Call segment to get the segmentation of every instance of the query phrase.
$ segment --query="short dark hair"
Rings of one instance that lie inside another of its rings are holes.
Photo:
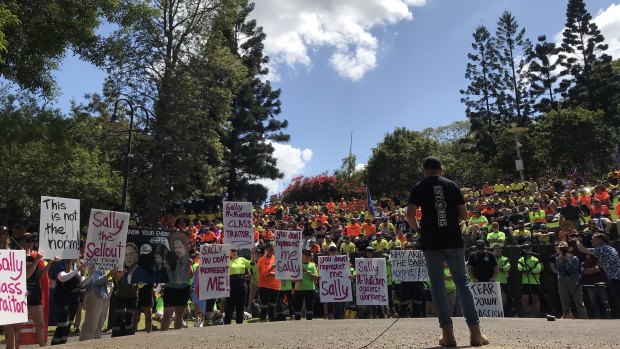
[[[609,240],[607,235],[603,233],[596,233],[592,236],[601,239],[604,243],[608,243]]]
[[[423,164],[423,168],[426,169],[435,169],[437,170],[442,169],[442,165],[440,159],[436,157],[432,156],[431,156],[424,158]]]

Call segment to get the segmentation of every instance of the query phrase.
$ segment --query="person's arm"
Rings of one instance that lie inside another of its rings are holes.
[[[31,264],[27,267],[26,274],[26,278],[30,278],[34,272],[38,267],[38,263],[40,259],[41,260],[43,256],[40,253]]]
[[[316,267],[314,264],[315,263],[309,263],[308,266],[307,270],[307,274],[313,282],[316,282],[318,279],[318,275]]]
[[[416,218],[417,206],[413,204],[408,204],[407,209],[407,213],[406,217],[409,224],[412,230],[415,232],[419,231],[419,228],[418,223]]]
[[[593,254],[591,249],[587,248],[583,245],[579,239],[576,239],[576,244],[578,249],[581,253],[588,254]]]
[[[58,275],[58,280],[62,282],[65,282],[69,280],[80,273],[79,269],[76,268],[70,272],[61,271]]]
[[[457,208],[457,211],[459,222],[467,221],[468,220],[467,216],[467,212],[466,205],[464,204],[459,204]]]
[[[39,279],[43,279],[48,273],[49,270],[51,266],[61,260],[59,257],[54,257],[54,259],[53,259],[46,264],[44,268],[41,269],[39,275]]]

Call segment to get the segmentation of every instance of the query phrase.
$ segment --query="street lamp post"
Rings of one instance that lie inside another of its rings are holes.
[[[516,146],[517,158],[515,162],[516,168],[520,174],[520,178],[522,182],[525,180],[524,173],[524,167],[523,160],[521,156],[521,150],[520,152],[521,145],[519,141],[519,135],[528,131],[526,127],[518,127],[516,123],[511,123],[511,127],[507,129],[507,132],[514,134]]]
[[[133,158],[132,147],[133,130],[134,122],[134,113],[135,111],[133,106],[129,100],[124,98],[120,98],[116,100],[114,107],[114,112],[111,121],[114,122],[118,122],[119,118],[117,114],[118,105],[122,100],[129,108],[130,122],[129,129],[129,133],[127,147],[127,151],[125,163],[124,176],[124,180],[122,198],[122,211],[125,212],[127,211],[127,201],[128,183],[130,167],[130,159]],[[144,132],[148,133],[150,132],[148,124],[149,124],[149,113],[143,106],[137,106],[146,112],[146,126]]]

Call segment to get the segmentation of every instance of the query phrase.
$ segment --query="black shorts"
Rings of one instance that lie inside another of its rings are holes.
[[[27,306],[37,306],[42,305],[42,291],[40,287],[35,287],[28,290],[27,299]]]
[[[190,287],[188,284],[187,286],[179,289],[179,288],[164,287],[164,291],[163,296],[164,307],[175,307],[186,306],[190,298]]]
[[[152,284],[148,284],[139,289],[138,294],[138,308],[151,307],[153,307],[154,302],[153,297],[152,288]]]
[[[534,285],[522,284],[521,288],[522,294],[523,295],[530,295],[530,294],[538,296],[538,295],[540,295],[541,288],[540,290],[540,285]]]

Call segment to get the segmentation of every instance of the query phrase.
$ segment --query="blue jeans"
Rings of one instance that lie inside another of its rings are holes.
[[[451,248],[453,249],[429,250],[423,251],[427,266],[431,287],[432,298],[434,303],[440,326],[452,325],[452,321],[451,317],[452,313],[447,299],[444,281],[444,260],[446,261],[451,273],[452,278],[456,286],[456,290],[462,306],[463,314],[469,326],[479,325],[479,317],[475,307],[473,294],[469,286],[469,282],[466,274],[464,248]]]

